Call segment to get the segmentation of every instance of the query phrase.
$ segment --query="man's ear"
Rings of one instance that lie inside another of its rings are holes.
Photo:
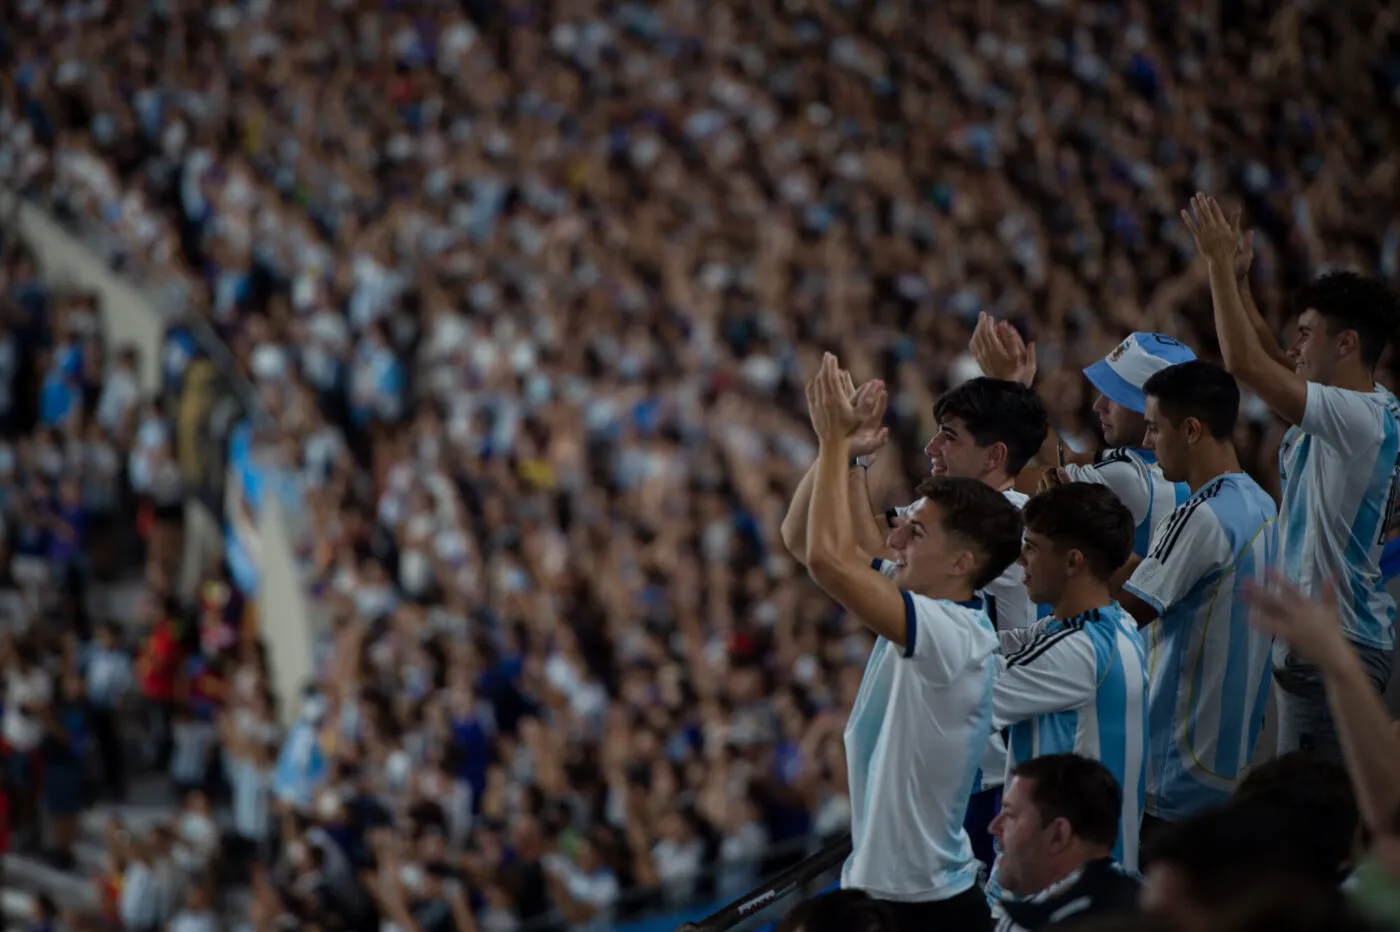
[[[1360,337],[1357,331],[1353,329],[1347,329],[1341,331],[1336,338],[1336,348],[1339,357],[1350,355],[1360,356],[1361,351],[1360,342]]]

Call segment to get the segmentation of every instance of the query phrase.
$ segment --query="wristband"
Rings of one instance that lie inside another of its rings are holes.
[[[874,455],[863,455],[865,456],[852,457],[849,461],[848,469],[862,468],[867,469],[874,463]]]

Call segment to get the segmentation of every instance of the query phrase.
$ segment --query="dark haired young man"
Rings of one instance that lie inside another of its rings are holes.
[[[1018,382],[977,377],[941,395],[933,408],[938,430],[924,448],[930,460],[932,476],[975,479],[1000,492],[1014,507],[1021,507],[1028,497],[1013,488],[1016,476],[1044,442],[1048,429],[1048,416],[1036,392]],[[873,555],[887,554],[882,523],[894,531],[915,506],[892,509],[881,518],[872,513],[867,471],[885,441],[886,431],[881,425],[885,394],[883,385],[871,381],[855,392],[858,403],[865,405],[867,419],[851,438],[850,490],[856,530],[861,546]],[[992,840],[986,829],[998,806],[997,792],[1006,768],[1006,749],[1000,733],[991,735],[976,779],[967,824],[978,858],[989,867],[994,856]],[[1014,562],[979,593],[996,630],[1013,630],[1030,626],[1036,621],[1036,605],[1026,594],[1020,565]],[[806,506],[810,499],[812,470],[799,486],[781,531],[789,551],[805,564]]]
[[[1380,558],[1400,512],[1400,402],[1374,380],[1374,369],[1400,323],[1400,304],[1384,282],[1349,272],[1331,273],[1303,287],[1295,297],[1298,335],[1285,355],[1250,300],[1247,286],[1232,273],[1232,258],[1243,241],[1237,218],[1229,220],[1214,199],[1199,193],[1182,213],[1209,271],[1215,323],[1226,367],[1291,426],[1280,448],[1282,500],[1279,522],[1283,573],[1316,598],[1332,578],[1340,581],[1345,597],[1339,601],[1344,631],[1379,693],[1385,690],[1391,671],[1396,604],[1383,586]],[[1274,679],[1280,688],[1279,751],[1310,750],[1340,763],[1342,754],[1320,672],[1280,643],[1273,656]]]
[[[1140,883],[1113,860],[1112,852],[1119,833],[1122,792],[1112,773],[1100,762],[1075,754],[1048,754],[1017,764],[1008,781],[1003,810],[991,826],[1003,850],[998,864],[1004,889],[1016,897],[1005,904],[1005,914],[999,918],[996,932],[1038,932],[1061,923],[1135,912]]]
[[[888,538],[891,561],[876,559],[857,542],[849,479],[850,439],[871,412],[854,406],[848,380],[829,353],[808,389],[808,406],[820,446],[810,496],[805,555],[811,576],[823,590],[878,635],[845,735],[852,808],[853,853],[843,869],[842,884],[887,902],[901,928],[991,929],[990,913],[977,884],[979,872],[963,822],[978,763],[991,731],[997,636],[976,594],[1016,559],[1021,547],[1022,527],[1019,511],[995,489],[971,479],[935,478],[920,484],[920,500]]]
[[[1148,436],[1166,478],[1187,483],[1193,495],[1156,529],[1148,556],[1133,567],[1119,600],[1142,626],[1149,656],[1149,761],[1143,837],[1148,838],[1154,820],[1177,821],[1212,806],[1225,804],[1253,756],[1268,695],[1269,637],[1251,629],[1243,593],[1248,582],[1262,578],[1277,555],[1276,507],[1271,497],[1241,469],[1232,442],[1241,397],[1233,377],[1218,366],[1198,360],[1164,369],[1146,382]]]
[[[1134,554],[1145,557],[1153,529],[1191,494],[1184,484],[1169,482],[1163,475],[1152,450],[1145,445],[1145,398],[1142,388],[1148,378],[1166,367],[1196,359],[1192,350],[1178,341],[1159,333],[1133,332],[1102,359],[1085,368],[1082,373],[1099,394],[1093,405],[1107,449],[1082,454],[1064,449],[1065,465],[1054,468],[1055,453],[1041,453],[1040,462],[1051,467],[1024,470],[1016,481],[1019,488],[1030,491],[1043,484],[1082,482],[1108,486],[1130,511],[1134,520]],[[982,316],[970,344],[974,356],[987,374],[1017,380],[1030,387],[1036,374],[1034,346],[1028,346],[1010,323]]]
[[[1015,767],[1046,754],[1078,754],[1100,762],[1123,788],[1117,822],[1108,844],[1115,858],[1129,870],[1137,870],[1139,827],[1144,799],[1147,716],[1147,663],[1136,623],[1114,602],[1112,576],[1132,554],[1133,518],[1125,506],[1104,486],[1076,483],[1054,487],[1030,499],[1023,510],[1026,532],[1021,558],[1027,590],[1035,601],[1052,605],[1053,615],[1030,629],[1002,633],[994,702],[996,726],[1010,728],[1009,753]],[[997,897],[996,882],[988,886],[989,897]]]

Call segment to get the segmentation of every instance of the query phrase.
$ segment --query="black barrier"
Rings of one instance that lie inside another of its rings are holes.
[[[752,917],[767,907],[810,885],[823,874],[840,866],[852,852],[852,838],[845,835],[792,867],[771,878],[712,914],[697,922],[681,925],[677,932],[723,932]]]

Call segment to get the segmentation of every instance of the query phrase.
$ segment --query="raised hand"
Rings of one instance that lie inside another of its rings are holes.
[[[1233,268],[1240,239],[1239,227],[1228,219],[1215,198],[1198,192],[1191,200],[1188,209],[1182,210],[1181,215],[1196,244],[1199,253],[1210,262],[1217,265],[1229,265]]]
[[[1321,600],[1314,599],[1280,573],[1272,570],[1265,585],[1251,579],[1244,592],[1245,601],[1252,606],[1251,625],[1282,640],[1310,662],[1326,668],[1351,649],[1343,635],[1335,588],[1330,582],[1324,586]]]
[[[888,428],[882,425],[888,402],[888,395],[883,382],[878,379],[864,382],[854,394],[853,405],[862,422],[851,437],[850,456],[867,456],[874,453],[886,443],[888,438]]]
[[[1234,270],[1237,281],[1243,281],[1247,279],[1254,255],[1254,233],[1252,229],[1238,236],[1234,257]],[[1241,219],[1243,210],[1237,208],[1231,216],[1231,224],[1238,234],[1242,229]]]
[[[1027,386],[1032,385],[1037,369],[1034,343],[1027,344],[1012,325],[981,313],[970,343],[970,351],[985,375],[989,377],[1018,382]]]
[[[850,438],[864,419],[854,406],[853,394],[848,391],[850,383],[849,375],[842,372],[834,355],[826,352],[818,372],[808,385],[806,391],[809,413],[814,430],[822,443],[827,444]]]

